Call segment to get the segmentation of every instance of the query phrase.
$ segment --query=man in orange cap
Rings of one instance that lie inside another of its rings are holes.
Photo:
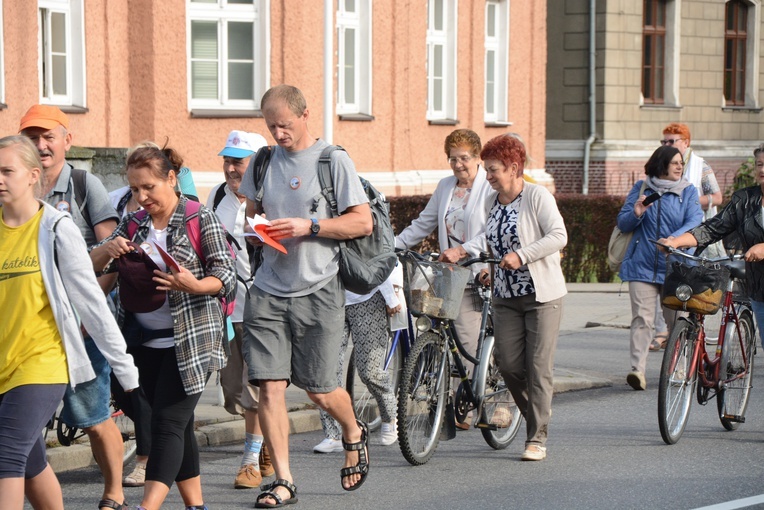
[[[106,189],[98,178],[86,171],[74,168],[65,160],[66,152],[71,146],[72,138],[67,117],[58,107],[38,104],[31,107],[21,119],[19,132],[32,140],[40,155],[45,179],[42,199],[60,210],[70,213],[89,247],[111,234],[117,224],[118,217],[110,202]],[[80,428],[86,432],[90,441],[92,451],[104,477],[104,491],[98,508],[123,509],[124,493],[122,487],[123,442],[119,429],[111,418],[110,403],[110,362],[118,362],[124,355],[125,345],[118,349],[85,335],[86,350],[96,375],[95,379],[77,386],[76,393],[68,386],[60,419],[69,426]],[[98,278],[105,292],[109,291],[114,285],[114,275]]]

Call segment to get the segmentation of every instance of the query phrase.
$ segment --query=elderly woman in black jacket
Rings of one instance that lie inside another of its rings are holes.
[[[745,251],[746,269],[746,287],[761,335],[764,323],[764,219],[762,213],[762,197],[764,193],[764,142],[754,150],[755,164],[755,176],[757,185],[739,190],[733,194],[729,202],[719,214],[697,227],[677,237],[661,240],[666,244],[676,248],[708,245],[724,238],[730,234],[736,233],[739,241]]]

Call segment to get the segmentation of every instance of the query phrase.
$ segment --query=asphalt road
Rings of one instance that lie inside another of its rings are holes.
[[[460,432],[454,440],[441,443],[433,459],[423,467],[412,467],[404,460],[396,446],[371,448],[372,469],[367,483],[356,493],[343,493],[339,482],[340,454],[316,455],[310,449],[322,439],[318,431],[291,436],[291,459],[301,501],[294,508],[329,509],[345,508],[364,509],[510,509],[694,509],[760,495],[757,506],[733,504],[717,508],[764,508],[764,395],[758,390],[764,381],[764,368],[760,368],[754,377],[754,391],[745,422],[736,432],[725,432],[716,416],[714,401],[704,408],[694,403],[687,430],[677,445],[664,445],[657,426],[657,374],[661,355],[651,355],[647,392],[635,392],[621,382],[607,388],[556,395],[549,442],[549,458],[539,463],[520,462],[523,440],[517,440],[504,451],[491,450],[476,431]],[[202,455],[205,501],[211,510],[252,508],[256,492],[232,489],[232,480],[238,465],[239,445],[203,449]],[[68,509],[92,509],[100,493],[100,475],[94,468],[60,474]],[[611,365],[613,359],[626,355],[621,341],[627,332],[595,330],[583,344],[613,344],[613,336],[620,338],[613,352],[576,346],[602,355],[600,360],[589,358],[588,363]],[[177,492],[173,488],[164,508],[184,508]],[[139,503],[141,489],[127,489],[128,502]],[[757,363],[764,367],[764,358],[757,356]]]

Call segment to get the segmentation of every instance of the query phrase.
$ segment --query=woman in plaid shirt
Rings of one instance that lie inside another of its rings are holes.
[[[127,178],[134,197],[148,214],[134,219],[135,213],[126,217],[111,235],[93,249],[91,255],[95,268],[120,272],[120,302],[118,306],[118,320],[139,369],[140,382],[152,407],[152,445],[147,466],[142,507],[148,510],[160,508],[174,480],[188,509],[205,509],[202,496],[198,451],[193,428],[193,413],[209,375],[226,365],[224,326],[220,297],[230,296],[235,288],[235,267],[226,242],[224,229],[213,212],[201,206],[198,213],[204,264],[194,249],[186,233],[186,198],[174,192],[177,176],[161,149],[145,147],[134,150],[127,161]],[[168,268],[159,253],[159,247],[169,253],[178,262],[179,269]],[[128,239],[130,221],[139,223],[133,239]],[[145,253],[143,261],[135,262],[135,253],[118,260],[132,251]],[[143,283],[136,283],[139,276],[143,276]]]

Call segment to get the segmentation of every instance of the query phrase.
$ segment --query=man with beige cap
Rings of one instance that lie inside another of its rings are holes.
[[[245,220],[246,196],[239,194],[239,186],[248,166],[251,156],[268,143],[262,135],[234,129],[229,134],[224,147],[218,154],[223,160],[223,170],[225,181],[211,190],[207,206],[216,213],[221,222],[236,241],[237,296],[235,309],[230,318],[233,329],[233,337],[231,341],[231,352],[226,367],[220,371],[221,385],[223,391],[225,409],[231,414],[243,416],[245,420],[245,443],[240,467],[233,486],[238,489],[259,488],[263,477],[273,476],[274,470],[266,448],[263,444],[263,435],[258,416],[259,389],[248,382],[248,367],[242,355],[244,305],[248,289],[252,282],[250,263],[243,231]]]
[[[66,152],[71,147],[72,135],[69,131],[69,119],[58,107],[46,105],[33,105],[22,118],[18,132],[31,139],[37,148],[41,158],[44,177],[43,200],[60,210],[70,213],[89,247],[108,236],[116,227],[118,217],[110,202],[106,189],[97,177],[83,170],[74,169],[65,159]],[[122,485],[123,443],[119,429],[111,418],[110,405],[110,363],[125,363],[125,345],[121,345],[121,352],[85,334],[86,350],[96,375],[95,379],[78,385],[76,393],[68,386],[60,419],[69,426],[80,428],[88,434],[93,454],[104,477],[104,491],[98,508],[125,509]],[[113,286],[114,276],[99,277],[99,283],[106,293]]]

